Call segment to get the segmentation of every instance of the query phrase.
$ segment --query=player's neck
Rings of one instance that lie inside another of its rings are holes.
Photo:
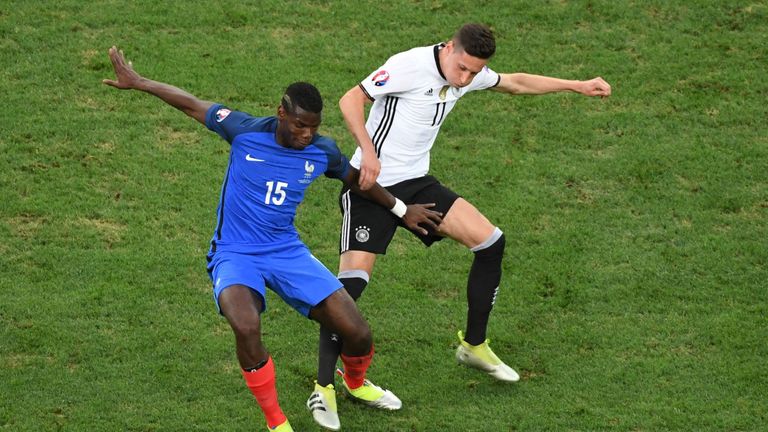
[[[278,129],[278,131],[276,131],[274,136],[275,142],[277,142],[280,146],[285,148],[289,148],[290,146],[285,143],[281,136]]]
[[[447,55],[446,45],[447,44],[443,43],[438,47],[438,56],[437,56],[439,64],[439,67],[441,71],[445,71],[445,65],[446,61],[445,59]]]

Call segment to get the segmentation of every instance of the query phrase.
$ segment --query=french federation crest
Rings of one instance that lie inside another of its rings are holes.
[[[310,161],[305,161],[305,173],[303,178],[299,180],[299,183],[306,184],[308,184],[312,182],[312,176],[315,169],[315,168],[314,164],[310,163]]]

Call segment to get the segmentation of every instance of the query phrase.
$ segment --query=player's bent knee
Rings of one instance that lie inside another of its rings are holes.
[[[234,320],[230,320],[230,325],[237,338],[260,338],[260,322],[258,318],[254,319],[243,318],[239,318]]]
[[[497,227],[496,227],[493,232],[485,241],[471,249],[475,254],[477,258],[483,258],[489,260],[502,260],[506,243],[505,234]]]
[[[370,252],[349,250],[340,255],[339,268],[340,273],[348,271],[361,271],[366,273],[366,275],[371,275],[377,256],[376,254]]]
[[[369,352],[372,345],[372,334],[369,326],[364,321],[363,325],[356,326],[350,331],[342,335],[342,338],[344,346],[344,351],[358,355],[363,355]]]
[[[372,333],[369,325],[356,308],[343,315],[344,319],[337,320],[336,324],[337,332],[342,338],[345,352],[354,352],[361,356],[369,351],[372,344]]]

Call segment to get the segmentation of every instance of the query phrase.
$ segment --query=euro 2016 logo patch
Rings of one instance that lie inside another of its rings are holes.
[[[380,70],[373,76],[372,81],[374,85],[380,87],[385,85],[388,81],[390,77],[390,76],[388,72],[384,70]]]
[[[221,108],[216,112],[215,117],[216,122],[222,122],[231,112],[231,110],[225,108]]]
[[[366,226],[358,226],[355,230],[355,237],[358,242],[363,243],[367,242],[369,240],[370,236],[370,229]]]

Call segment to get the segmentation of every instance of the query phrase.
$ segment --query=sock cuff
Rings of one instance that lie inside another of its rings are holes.
[[[369,361],[373,358],[375,349],[373,343],[371,346],[370,352],[367,354],[359,356],[348,356],[342,353],[341,352],[341,357],[343,362],[348,363],[355,365],[362,364]]]
[[[365,271],[359,270],[352,270],[348,271],[340,272],[338,276],[339,280],[353,300],[357,301],[357,300],[362,294],[368,283],[368,275]]]
[[[258,387],[274,379],[275,375],[275,370],[274,363],[270,355],[266,363],[258,369],[251,371],[247,371],[241,368],[241,371],[248,387]]]
[[[362,270],[346,270],[338,272],[337,278],[342,279],[348,278],[349,279],[354,278],[358,278],[363,279],[368,284],[370,277],[366,271]]]
[[[473,252],[478,252],[491,247],[498,241],[503,238],[504,234],[497,226],[495,228],[491,235],[484,241],[478,245],[470,249]]]

